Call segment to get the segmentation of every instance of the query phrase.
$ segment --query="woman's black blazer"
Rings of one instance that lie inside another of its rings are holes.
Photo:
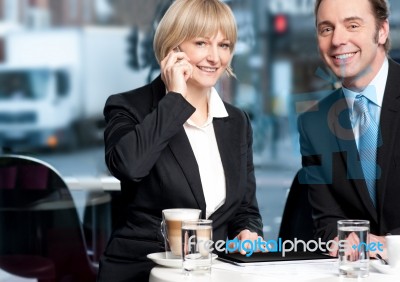
[[[104,113],[106,122],[105,137],[105,149],[106,163],[111,173],[120,180],[123,198],[126,203],[126,213],[125,224],[114,232],[105,253],[110,256],[131,260],[140,260],[149,253],[162,251],[164,243],[160,230],[161,210],[168,208],[190,208],[201,209],[204,218],[206,207],[198,166],[183,125],[196,109],[179,94],[175,93],[166,94],[166,87],[159,76],[151,83],[143,87],[127,92],[110,96],[105,105]],[[242,229],[248,229],[262,235],[262,223],[256,198],[256,187],[252,155],[252,130],[248,116],[242,111],[231,105],[224,103],[229,116],[225,118],[214,118],[213,125],[226,179],[226,202],[209,218],[213,220],[213,241],[235,237]]]

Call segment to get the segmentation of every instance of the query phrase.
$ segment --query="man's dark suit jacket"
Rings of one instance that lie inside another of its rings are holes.
[[[146,261],[146,254],[163,251],[164,243],[160,230],[161,210],[169,208],[190,208],[201,209],[204,219],[206,208],[198,166],[183,125],[196,109],[178,93],[167,93],[160,76],[150,84],[138,89],[124,93],[110,96],[105,105],[104,113],[107,125],[105,132],[105,147],[106,162],[111,173],[121,181],[121,190],[128,207],[125,224],[114,232],[103,257],[101,268],[120,273],[122,263]],[[213,118],[213,124],[226,180],[226,202],[209,218],[213,220],[213,241],[224,240],[228,237],[232,238],[245,228],[262,235],[262,224],[256,199],[256,188],[252,155],[252,131],[248,117],[243,111],[224,103],[229,116],[225,118]],[[112,281],[117,281],[120,274],[116,273]]]
[[[299,116],[298,123],[303,168],[300,173],[299,182],[308,184],[310,202],[313,208],[314,230],[315,237],[328,241],[337,236],[337,220],[344,219],[366,219],[370,221],[370,232],[375,235],[400,234],[400,65],[389,59],[389,71],[381,110],[380,123],[381,144],[378,148],[377,157],[377,164],[381,171],[381,176],[376,180],[377,194],[377,203],[375,208],[370,198],[363,175],[349,117],[345,98],[342,89],[337,90],[321,101],[311,109]]]

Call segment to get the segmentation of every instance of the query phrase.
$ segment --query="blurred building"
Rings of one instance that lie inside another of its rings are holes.
[[[157,7],[167,1],[157,0],[137,0],[133,1],[127,0],[116,0],[112,1],[104,0],[0,0],[0,16],[2,20],[2,24],[11,23],[29,28],[54,27],[91,25],[121,25],[128,26],[137,25],[143,28],[149,28],[156,13]]]
[[[274,144],[281,139],[289,140],[296,134],[294,126],[296,115],[331,89],[338,86],[335,79],[329,72],[321,61],[318,53],[313,12],[315,0],[225,0],[235,13],[238,26],[239,36],[235,54],[232,64],[238,79],[223,79],[219,86],[223,91],[224,99],[235,104],[248,112],[253,122],[256,154],[265,151],[265,146],[270,146],[271,153],[278,154]],[[4,61],[5,56],[2,35],[19,29],[36,30],[42,29],[77,28],[88,26],[114,26],[131,28],[132,32],[127,40],[131,46],[127,51],[135,56],[128,62],[135,71],[140,71],[152,64],[157,75],[157,64],[151,56],[152,35],[159,19],[173,0],[0,0],[0,61]],[[396,59],[400,57],[400,1],[391,0],[391,27],[392,47],[391,56]],[[150,70],[149,78],[153,75]]]

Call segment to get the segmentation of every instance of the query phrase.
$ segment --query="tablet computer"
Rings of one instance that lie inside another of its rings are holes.
[[[338,259],[325,254],[310,252],[286,252],[284,255],[280,252],[257,252],[259,253],[254,253],[250,256],[243,255],[239,253],[219,253],[217,258],[223,261],[231,263],[238,265],[245,265],[258,263],[277,262],[287,262],[289,261],[294,262],[298,261],[304,262],[304,260],[309,260],[330,259],[335,261]]]

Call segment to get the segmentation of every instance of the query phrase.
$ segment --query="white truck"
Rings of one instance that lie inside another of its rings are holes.
[[[147,74],[145,69],[138,71],[131,70],[128,65],[128,37],[130,32],[128,28],[104,27],[87,27],[82,29],[66,29],[27,31],[21,31],[9,34],[4,37],[5,47],[5,60],[0,66],[0,147],[14,150],[22,147],[37,148],[73,148],[101,141],[103,137],[103,117],[102,113],[105,101],[109,95],[135,88],[145,83]]]

